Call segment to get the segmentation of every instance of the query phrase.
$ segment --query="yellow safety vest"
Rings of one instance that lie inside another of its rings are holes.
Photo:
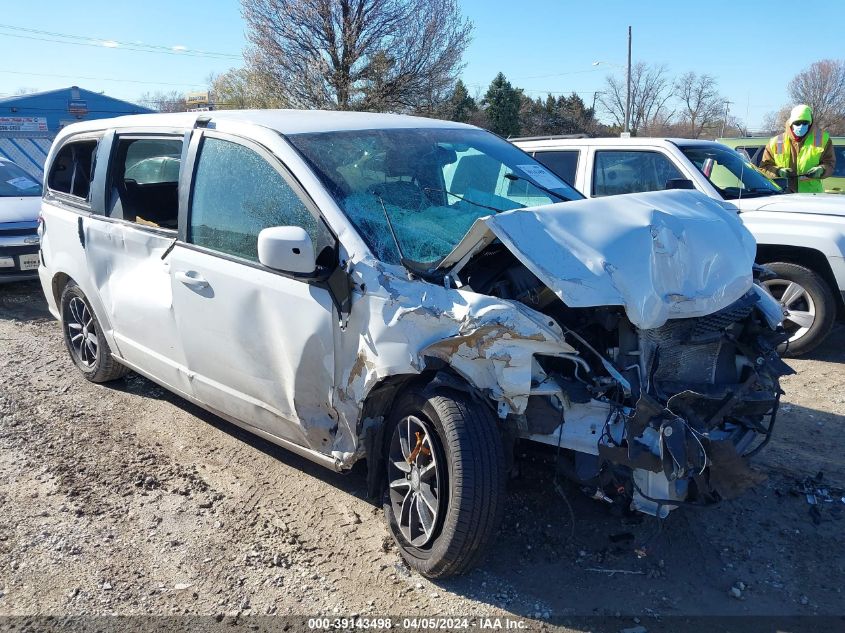
[[[799,176],[819,165],[826,146],[829,141],[829,136],[828,132],[817,129],[807,134],[804,138],[799,149],[795,168]],[[778,168],[792,168],[791,159],[792,145],[783,133],[770,140],[769,151],[773,157]],[[798,179],[798,193],[822,193],[824,189],[820,179]]]

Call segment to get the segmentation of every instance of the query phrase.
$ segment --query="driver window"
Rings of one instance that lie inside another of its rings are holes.
[[[595,156],[592,189],[593,196],[597,197],[630,193],[664,190],[669,180],[684,177],[667,157],[657,152],[647,151],[598,150]]]
[[[188,242],[224,253],[257,262],[257,238],[262,229],[275,226],[300,226],[307,231],[315,245],[315,253],[328,245],[329,236],[277,170],[255,151],[237,143],[207,136],[203,142],[195,176],[188,229]]]

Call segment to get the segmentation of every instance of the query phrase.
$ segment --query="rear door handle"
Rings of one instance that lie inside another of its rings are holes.
[[[194,288],[201,289],[209,287],[209,283],[196,271],[178,271],[174,273],[176,279],[187,286]]]

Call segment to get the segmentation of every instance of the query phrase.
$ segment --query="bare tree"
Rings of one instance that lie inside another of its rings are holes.
[[[762,130],[770,134],[778,134],[784,131],[787,117],[788,117],[792,107],[791,105],[781,107],[777,112],[770,112],[765,115],[762,124]]]
[[[177,90],[167,92],[158,91],[154,92],[147,92],[141,95],[137,102],[142,105],[154,109],[160,112],[184,112],[187,108],[184,93]]]
[[[282,108],[288,105],[283,95],[279,94],[268,77],[248,68],[233,68],[219,75],[212,75],[208,77],[210,99],[216,109],[249,109]]]
[[[805,103],[812,108],[815,122],[835,133],[845,131],[845,61],[826,59],[814,63],[794,77],[788,85],[788,91],[791,99],[796,103]]]
[[[428,108],[434,100],[447,98],[462,67],[461,58],[470,40],[471,24],[460,16],[457,0],[241,0],[251,44],[246,56],[249,68],[268,77],[281,95],[295,107],[409,111]]]
[[[674,87],[675,95],[680,102],[682,107],[680,115],[682,122],[686,124],[686,132],[690,138],[700,138],[705,129],[709,128],[722,121],[724,100],[719,94],[716,79],[707,74],[699,75],[691,71],[684,74],[675,81]]]
[[[666,67],[662,65],[651,65],[638,61],[632,68],[631,77],[631,113],[630,128],[633,135],[648,133],[649,128],[659,123],[663,123],[671,117],[672,113],[665,110],[673,95],[672,83],[668,76]],[[598,95],[598,102],[611,116],[619,127],[623,127],[627,92],[626,76],[606,76],[606,89]]]

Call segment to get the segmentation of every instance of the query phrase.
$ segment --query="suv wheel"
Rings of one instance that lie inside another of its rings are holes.
[[[441,578],[465,572],[476,564],[496,534],[504,501],[505,463],[502,443],[495,418],[487,408],[459,393],[445,390],[426,395],[419,390],[412,390],[399,397],[393,408],[385,435],[387,479],[384,508],[388,525],[404,559],[413,569],[430,578]]]
[[[63,290],[60,301],[62,326],[65,344],[72,359],[85,378],[93,382],[100,383],[117,379],[127,374],[130,370],[114,360],[107,342],[101,334],[101,328],[87,299],[84,294],[75,283],[69,282]]]
[[[786,357],[795,357],[809,352],[821,344],[834,326],[837,306],[833,295],[826,281],[817,273],[801,265],[790,263],[777,262],[765,265],[776,273],[776,278],[763,281],[762,285],[781,305],[784,311],[784,327],[791,338],[779,348],[779,352]]]

